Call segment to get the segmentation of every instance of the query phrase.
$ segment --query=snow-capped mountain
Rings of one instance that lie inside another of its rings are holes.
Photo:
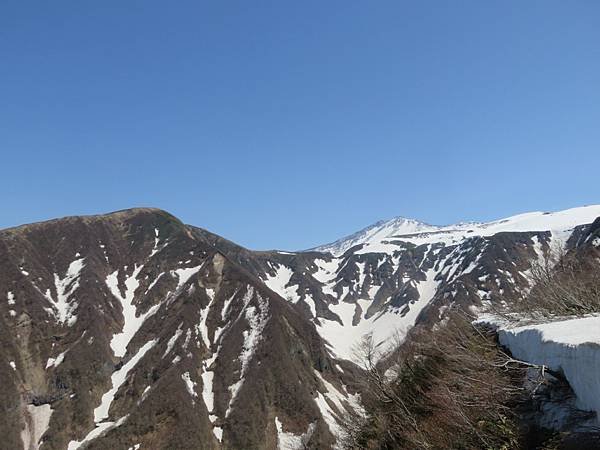
[[[434,232],[441,228],[424,223],[413,219],[409,219],[402,217],[396,217],[392,219],[379,221],[357,232],[328,244],[322,245],[309,250],[325,253],[331,253],[334,255],[339,256],[352,247],[356,245],[377,242],[397,236],[402,236],[425,232]]]
[[[391,241],[399,240],[416,244],[444,242],[450,244],[455,244],[467,238],[477,236],[491,236],[498,233],[507,232],[552,231],[559,233],[573,229],[575,226],[591,222],[600,215],[600,205],[591,205],[557,212],[536,212],[526,213],[486,223],[474,222],[462,222],[457,224],[442,226],[431,225],[412,219],[398,217],[385,221],[380,221],[357,232],[334,242],[316,247],[311,250],[340,256],[354,246],[363,245],[365,251],[370,252],[385,250],[385,244]]]
[[[6,448],[77,449],[249,448],[332,449],[345,411],[360,408],[360,388],[354,377],[361,371],[353,362],[353,348],[367,332],[383,345],[393,333],[407,340],[414,325],[430,326],[443,319],[446,310],[456,305],[467,307],[512,301],[529,288],[528,270],[557,245],[600,247],[600,205],[550,213],[529,213],[490,223],[435,227],[404,218],[381,223],[332,244],[307,252],[252,252],[205,230],[184,224],[168,213],[154,209],[135,209],[99,216],[67,218],[0,231],[0,299],[0,368],[0,429]]]
[[[381,222],[337,243],[317,248],[329,250],[330,254],[299,253],[292,255],[280,254],[268,260],[257,274],[273,290],[292,302],[302,305],[309,318],[314,321],[320,334],[331,346],[332,352],[342,358],[351,359],[356,345],[364,334],[372,333],[378,342],[383,342],[393,334],[403,336],[419,321],[435,319],[451,303],[474,304],[517,298],[530,287],[529,271],[533,262],[549,256],[557,247],[566,247],[578,227],[591,223],[600,215],[600,206],[587,206],[553,213],[537,212],[522,214],[487,223],[463,223],[440,228],[405,219],[394,219],[388,222]]]

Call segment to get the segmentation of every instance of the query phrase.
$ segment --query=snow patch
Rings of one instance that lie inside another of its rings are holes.
[[[321,336],[329,343],[332,350],[339,358],[350,360],[354,359],[355,349],[365,335],[372,335],[375,345],[382,345],[390,338],[397,334],[402,338],[414,325],[420,312],[432,301],[440,282],[435,279],[437,272],[432,268],[425,273],[425,280],[417,283],[416,287],[419,293],[419,299],[410,305],[408,310],[385,310],[374,315],[367,319],[366,313],[371,303],[371,300],[359,300],[355,303],[348,303],[341,301],[336,305],[329,305],[329,309],[341,319],[342,323],[321,318],[317,328]],[[359,323],[353,326],[353,320],[358,306],[362,311]]]
[[[202,263],[201,265],[194,267],[176,269],[171,271],[171,275],[177,275],[178,279],[178,284],[176,290],[179,290],[182,286],[186,284],[189,279],[194,275],[199,272],[202,267]]]
[[[252,297],[254,290],[250,288],[246,295],[245,316],[249,329],[243,332],[243,336],[244,340],[239,357],[241,363],[241,367],[239,381],[229,387],[230,395],[229,405],[226,412],[226,417],[231,413],[232,406],[243,383],[250,362],[262,337],[262,333],[268,321],[268,303],[256,292],[256,300],[259,307],[247,305]]]
[[[45,369],[48,369],[52,367],[56,367],[62,363],[64,359],[64,357],[68,350],[67,350],[58,355],[56,358],[50,358],[48,359],[46,364]]]
[[[213,371],[205,370],[201,376],[203,383],[202,396],[205,404],[210,415],[213,411],[214,407],[214,398],[213,387],[214,373]]]
[[[324,379],[320,372],[314,370],[315,375],[325,388],[325,393],[317,392],[317,396],[314,400],[331,432],[339,443],[339,437],[343,435],[343,431],[339,424],[341,418],[347,410],[348,407],[362,415],[366,414],[360,403],[360,397],[358,394],[350,395],[346,392],[341,392],[330,383]],[[346,391],[345,385],[344,390]]]
[[[148,293],[156,284],[164,274],[164,272],[161,272],[151,283],[148,287],[145,292],[145,294],[149,294]]]
[[[154,229],[155,235],[155,239],[154,246],[149,256],[149,259],[161,250],[165,247],[159,248],[159,241],[160,243],[159,236],[159,229],[157,228]]]
[[[334,258],[328,262],[322,259],[315,259],[314,262],[317,268],[316,272],[312,274],[313,278],[323,284],[322,291],[324,295],[329,295],[335,298],[338,297],[334,290],[336,279],[336,275],[339,269],[340,259]]]
[[[163,358],[164,358],[170,353],[179,337],[180,337],[183,331],[182,329],[183,323],[181,323],[178,328],[174,334],[170,339],[167,344],[167,347],[162,357]]]
[[[283,425],[279,419],[275,416],[275,423],[277,431],[277,446],[278,450],[302,450],[305,448],[305,444],[310,438],[316,428],[316,423],[311,423],[305,433],[301,435],[295,435],[295,434],[283,431]]]
[[[112,350],[116,357],[122,357],[126,354],[127,346],[131,340],[147,318],[154,314],[158,308],[158,304],[154,306],[145,313],[137,315],[137,306],[133,303],[135,292],[139,286],[138,276],[144,265],[138,266],[136,265],[132,274],[126,278],[125,283],[126,290],[124,295],[121,294],[118,284],[118,270],[107,276],[106,283],[114,297],[118,299],[122,307],[122,311],[124,322],[122,331],[113,335],[110,344]]]
[[[278,294],[285,299],[295,303],[299,301],[300,297],[297,292],[298,285],[288,286],[293,273],[292,269],[284,265],[277,265],[275,269],[275,275],[266,274],[266,277],[263,281],[270,289]]]
[[[215,427],[217,426],[213,427],[213,433],[219,442],[222,442],[223,430],[221,427]]]
[[[207,349],[210,349],[211,343],[209,336],[209,331],[206,323],[208,318],[208,315],[213,304],[215,300],[215,293],[213,289],[206,289],[207,296],[209,297],[209,302],[205,308],[200,311],[200,322],[198,326],[197,331],[200,335]]]
[[[123,417],[116,422],[105,422],[98,424],[96,428],[91,431],[82,441],[73,441],[69,442],[67,450],[76,450],[80,448],[83,444],[86,444],[92,440],[102,435],[108,431],[121,425],[128,419],[128,415]]]
[[[98,426],[98,424],[108,417],[110,407],[119,389],[126,380],[129,373],[143,357],[158,341],[155,339],[144,344],[131,359],[118,370],[111,375],[111,389],[102,396],[101,403],[94,411],[94,420]]]
[[[74,325],[77,316],[72,313],[78,306],[76,301],[71,299],[74,293],[79,287],[79,279],[81,271],[84,266],[84,262],[85,258],[81,258],[71,262],[64,277],[61,277],[55,273],[54,278],[56,293],[56,299],[53,298],[50,288],[47,290],[45,296],[53,306],[54,315],[58,322],[62,324],[66,322],[68,326]]]
[[[21,438],[25,449],[39,449],[39,443],[42,437],[47,430],[53,410],[49,404],[45,404],[37,406],[29,404],[26,408],[30,420],[26,422],[25,427],[21,432]]]
[[[196,383],[192,380],[191,380],[189,372],[186,372],[181,375],[181,377],[185,384],[186,388],[192,399],[196,398],[197,394],[195,390]],[[193,399],[192,401],[194,403]]]

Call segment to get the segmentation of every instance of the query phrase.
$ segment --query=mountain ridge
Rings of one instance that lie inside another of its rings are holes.
[[[552,211],[533,211],[521,213],[506,217],[485,222],[477,221],[465,221],[444,225],[433,225],[418,219],[401,216],[395,216],[389,219],[381,219],[357,231],[330,242],[301,250],[290,250],[278,248],[262,249],[252,249],[251,251],[265,252],[282,251],[293,253],[308,252],[327,252],[331,248],[341,247],[348,241],[355,241],[352,245],[344,246],[345,249],[368,241],[368,239],[359,239],[372,230],[389,232],[387,238],[403,236],[423,232],[431,232],[470,228],[485,228],[518,218],[533,216],[547,216],[578,211],[593,210],[586,221],[592,223],[591,217],[596,217],[600,215],[600,204],[590,204],[582,206]],[[141,213],[154,213],[170,217],[183,225],[204,229],[195,224],[187,224],[166,209],[152,206],[138,206],[108,212],[80,215],[70,215],[11,226],[4,228],[0,228],[0,233],[40,226],[44,224],[67,220],[95,220],[108,217],[129,216]],[[403,228],[414,227],[412,231],[407,231]],[[543,228],[536,228],[527,231],[539,231]],[[233,240],[218,236],[233,243]],[[578,220],[582,222],[586,220]]]
[[[551,254],[554,243],[571,248],[596,246],[599,221],[583,223],[597,212],[594,207],[581,214],[581,208],[548,215],[533,212],[474,234],[463,230],[426,231],[354,245],[341,255],[317,252],[252,251],[207,230],[185,224],[167,212],[156,208],[136,208],[103,215],[73,216],[0,231],[0,408],[6,420],[0,426],[9,448],[55,450],[126,448],[252,448],[269,449],[282,448],[283,442],[295,442],[291,450],[333,448],[340,434],[340,424],[348,410],[360,410],[359,368],[353,350],[368,333],[383,349],[393,335],[408,340],[413,329],[435,327],[452,308],[476,308],[517,300],[529,287],[528,272],[536,261]],[[541,231],[540,216],[555,230]],[[538,230],[522,230],[534,224]]]
[[[527,212],[487,222],[469,221],[463,221],[448,225],[432,225],[419,220],[399,216],[386,220],[380,220],[356,232],[329,243],[310,248],[306,251],[330,252],[337,257],[353,246],[396,237],[400,238],[412,234],[475,230],[488,228],[506,223],[516,222],[520,219],[548,216],[554,216],[564,214],[581,213],[587,218],[578,220],[575,225],[584,222],[590,222],[600,214],[600,205],[587,205],[583,206],[550,212],[541,211]],[[542,231],[545,227],[533,226],[534,227],[524,231]],[[504,229],[500,229],[495,232],[512,231],[517,231],[508,227]],[[549,225],[546,230],[551,230],[553,225]]]

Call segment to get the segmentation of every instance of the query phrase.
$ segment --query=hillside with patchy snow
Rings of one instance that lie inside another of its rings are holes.
[[[552,213],[527,213],[488,223],[465,223],[443,227],[435,227],[407,219],[397,219],[378,223],[350,237],[311,251],[296,254],[280,253],[250,265],[267,286],[292,303],[300,305],[338,357],[352,360],[355,348],[365,334],[372,334],[378,343],[383,343],[392,335],[403,338],[418,321],[435,321],[448,305],[457,302],[466,306],[498,302],[518,298],[530,288],[532,264],[549,257],[556,249],[575,244],[576,232],[600,216],[600,206],[588,206]],[[317,253],[316,250],[329,251],[334,254]],[[235,258],[239,252],[231,251]]]
[[[456,304],[465,307],[500,304],[519,299],[529,288],[532,263],[548,256],[555,246],[597,245],[589,226],[600,214],[599,205],[558,212],[525,214],[485,224],[467,223],[439,228],[404,218],[380,223],[336,243],[305,252],[252,252],[205,230],[187,225],[162,210],[136,209],[100,216],[72,217],[0,231],[0,309],[0,406],[3,416],[0,431],[8,448],[44,449],[173,448],[334,448],[342,419],[351,410],[360,409],[359,367],[352,363],[355,346],[369,333],[383,349],[393,336],[405,340],[415,325],[431,326],[442,321],[446,310]]]

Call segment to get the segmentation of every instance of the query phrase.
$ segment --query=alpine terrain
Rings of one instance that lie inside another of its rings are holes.
[[[165,211],[145,207],[96,216],[69,217],[0,231],[0,447],[4,449],[124,449],[327,449],[339,446],[344,417],[362,412],[360,374],[355,351],[366,334],[380,348],[411,339],[412,330],[435,328],[455,306],[474,312],[508,304],[531,289],[531,267],[559,248],[569,251],[600,246],[600,206],[588,206],[552,213],[527,213],[492,222],[434,226],[403,217],[382,221],[335,242],[304,251],[251,251],[201,228],[185,224]]]

